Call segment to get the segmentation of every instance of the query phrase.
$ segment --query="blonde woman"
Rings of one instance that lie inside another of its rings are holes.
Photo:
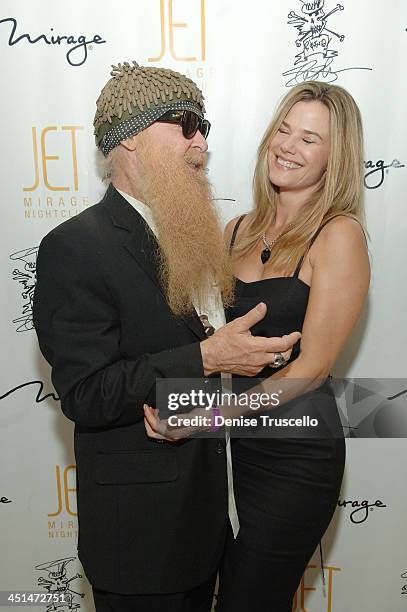
[[[293,88],[283,99],[260,144],[254,180],[255,210],[227,224],[226,235],[231,251],[236,281],[236,304],[228,313],[229,321],[259,302],[265,302],[268,308],[266,318],[251,331],[255,334],[278,336],[300,329],[302,337],[288,361],[277,360],[277,369],[266,368],[261,375],[267,378],[260,388],[269,392],[283,390],[283,405],[272,412],[274,417],[309,416],[318,420],[317,432],[307,433],[304,428],[292,434],[287,430],[277,438],[244,437],[234,440],[232,449],[235,493],[241,529],[236,540],[229,536],[220,575],[219,612],[262,611],[291,612],[294,595],[307,564],[331,520],[339,494],[344,467],[345,449],[335,401],[329,386],[329,375],[360,314],[367,294],[370,276],[368,256],[363,228],[363,139],[360,112],[351,95],[341,87],[310,81]]]
[[[288,361],[279,353],[261,373],[262,383],[249,379],[235,379],[235,392],[279,394],[281,406],[265,408],[264,414],[281,421],[305,417],[317,423],[316,427],[284,427],[265,424],[250,434],[244,426],[236,432],[232,445],[234,485],[240,528],[236,539],[229,533],[221,569],[217,612],[291,612],[294,595],[307,564],[330,522],[335,509],[342,481],[345,457],[345,445],[335,399],[329,384],[329,375],[339,354],[350,336],[362,310],[369,286],[370,272],[364,229],[363,196],[363,134],[359,109],[350,94],[341,87],[310,81],[293,88],[283,99],[260,144],[254,180],[255,207],[253,212],[233,220],[226,226],[226,239],[230,249],[236,282],[235,305],[226,312],[229,321],[241,316],[261,302],[267,305],[267,313],[263,320],[251,329],[253,335],[282,336],[296,330],[303,332]],[[194,433],[188,428],[175,430],[168,427],[151,408],[146,408],[146,425],[149,435],[174,440]],[[217,415],[238,416],[244,412],[240,405],[216,407]]]

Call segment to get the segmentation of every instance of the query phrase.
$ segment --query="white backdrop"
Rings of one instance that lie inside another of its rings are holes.
[[[256,148],[277,103],[291,85],[310,77],[337,83],[351,91],[361,109],[365,126],[366,204],[373,275],[369,301],[359,325],[336,367],[337,376],[406,378],[405,353],[407,338],[405,285],[407,218],[405,211],[407,147],[406,97],[407,7],[405,0],[343,0],[343,6],[329,0],[271,2],[267,0],[135,0],[57,3],[50,0],[3,0],[0,9],[1,115],[1,201],[0,292],[3,306],[1,323],[0,450],[0,590],[38,590],[38,579],[50,579],[49,572],[59,572],[59,580],[73,590],[73,605],[87,611],[93,610],[89,589],[76,558],[77,527],[72,426],[60,412],[58,402],[46,395],[52,392],[48,368],[37,347],[31,312],[37,245],[51,228],[97,201],[104,189],[97,176],[92,124],[96,99],[109,74],[111,64],[136,59],[140,64],[169,66],[191,77],[203,88],[212,129],[210,137],[210,176],[215,188],[224,222],[251,207],[251,185]],[[323,544],[327,589],[322,588],[317,556],[311,561],[299,589],[294,609],[303,612],[401,612],[407,609],[407,550],[405,537],[407,450],[406,439],[349,439],[346,475],[337,511]],[[322,30],[306,37],[312,23],[322,23]],[[404,415],[407,395],[400,396],[398,408]]]

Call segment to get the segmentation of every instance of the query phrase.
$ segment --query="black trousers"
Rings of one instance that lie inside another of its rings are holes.
[[[216,576],[216,574],[208,580],[190,591],[166,594],[138,595],[125,595],[103,591],[93,587],[93,595],[95,604],[96,612],[210,612],[212,605]]]
[[[320,440],[289,440],[238,440],[233,443],[234,488],[241,529],[236,540],[229,533],[219,575],[219,591],[216,612],[291,612],[295,593],[307,564],[329,524],[337,504],[344,469],[345,447],[343,439]]]

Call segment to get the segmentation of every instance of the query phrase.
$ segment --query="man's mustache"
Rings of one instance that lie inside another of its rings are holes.
[[[185,154],[184,158],[187,163],[196,167],[200,169],[205,169],[207,165],[208,161],[208,153],[194,150],[190,150]]]

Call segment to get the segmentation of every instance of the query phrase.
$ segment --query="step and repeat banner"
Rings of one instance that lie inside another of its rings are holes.
[[[251,0],[135,0],[57,3],[50,0],[3,0],[0,7],[1,125],[1,197],[0,292],[2,303],[1,333],[0,446],[0,591],[63,591],[69,604],[41,604],[40,609],[94,611],[90,590],[77,557],[77,522],[75,465],[72,443],[73,425],[62,415],[47,365],[38,350],[32,318],[32,302],[36,279],[36,255],[41,238],[51,229],[97,202],[105,190],[98,176],[92,124],[98,92],[109,77],[111,64],[135,60],[142,65],[170,67],[191,77],[203,89],[212,130],[210,136],[210,174],[224,223],[252,206],[251,184],[258,144],[279,100],[293,85],[311,79],[340,84],[350,91],[361,108],[365,130],[365,190],[372,282],[368,303],[361,319],[337,365],[335,375],[370,382],[358,386],[358,407],[375,392],[387,401],[379,406],[382,416],[397,411],[400,423],[383,437],[358,437],[357,423],[368,422],[372,404],[363,413],[347,411],[353,437],[347,440],[348,458],[344,482],[335,516],[323,542],[324,586],[318,554],[313,557],[298,588],[293,610],[304,612],[401,612],[407,610],[407,539],[405,525],[407,513],[407,443],[405,438],[407,317],[406,313],[407,159],[407,5],[405,0],[343,0],[341,5],[332,0]]]

